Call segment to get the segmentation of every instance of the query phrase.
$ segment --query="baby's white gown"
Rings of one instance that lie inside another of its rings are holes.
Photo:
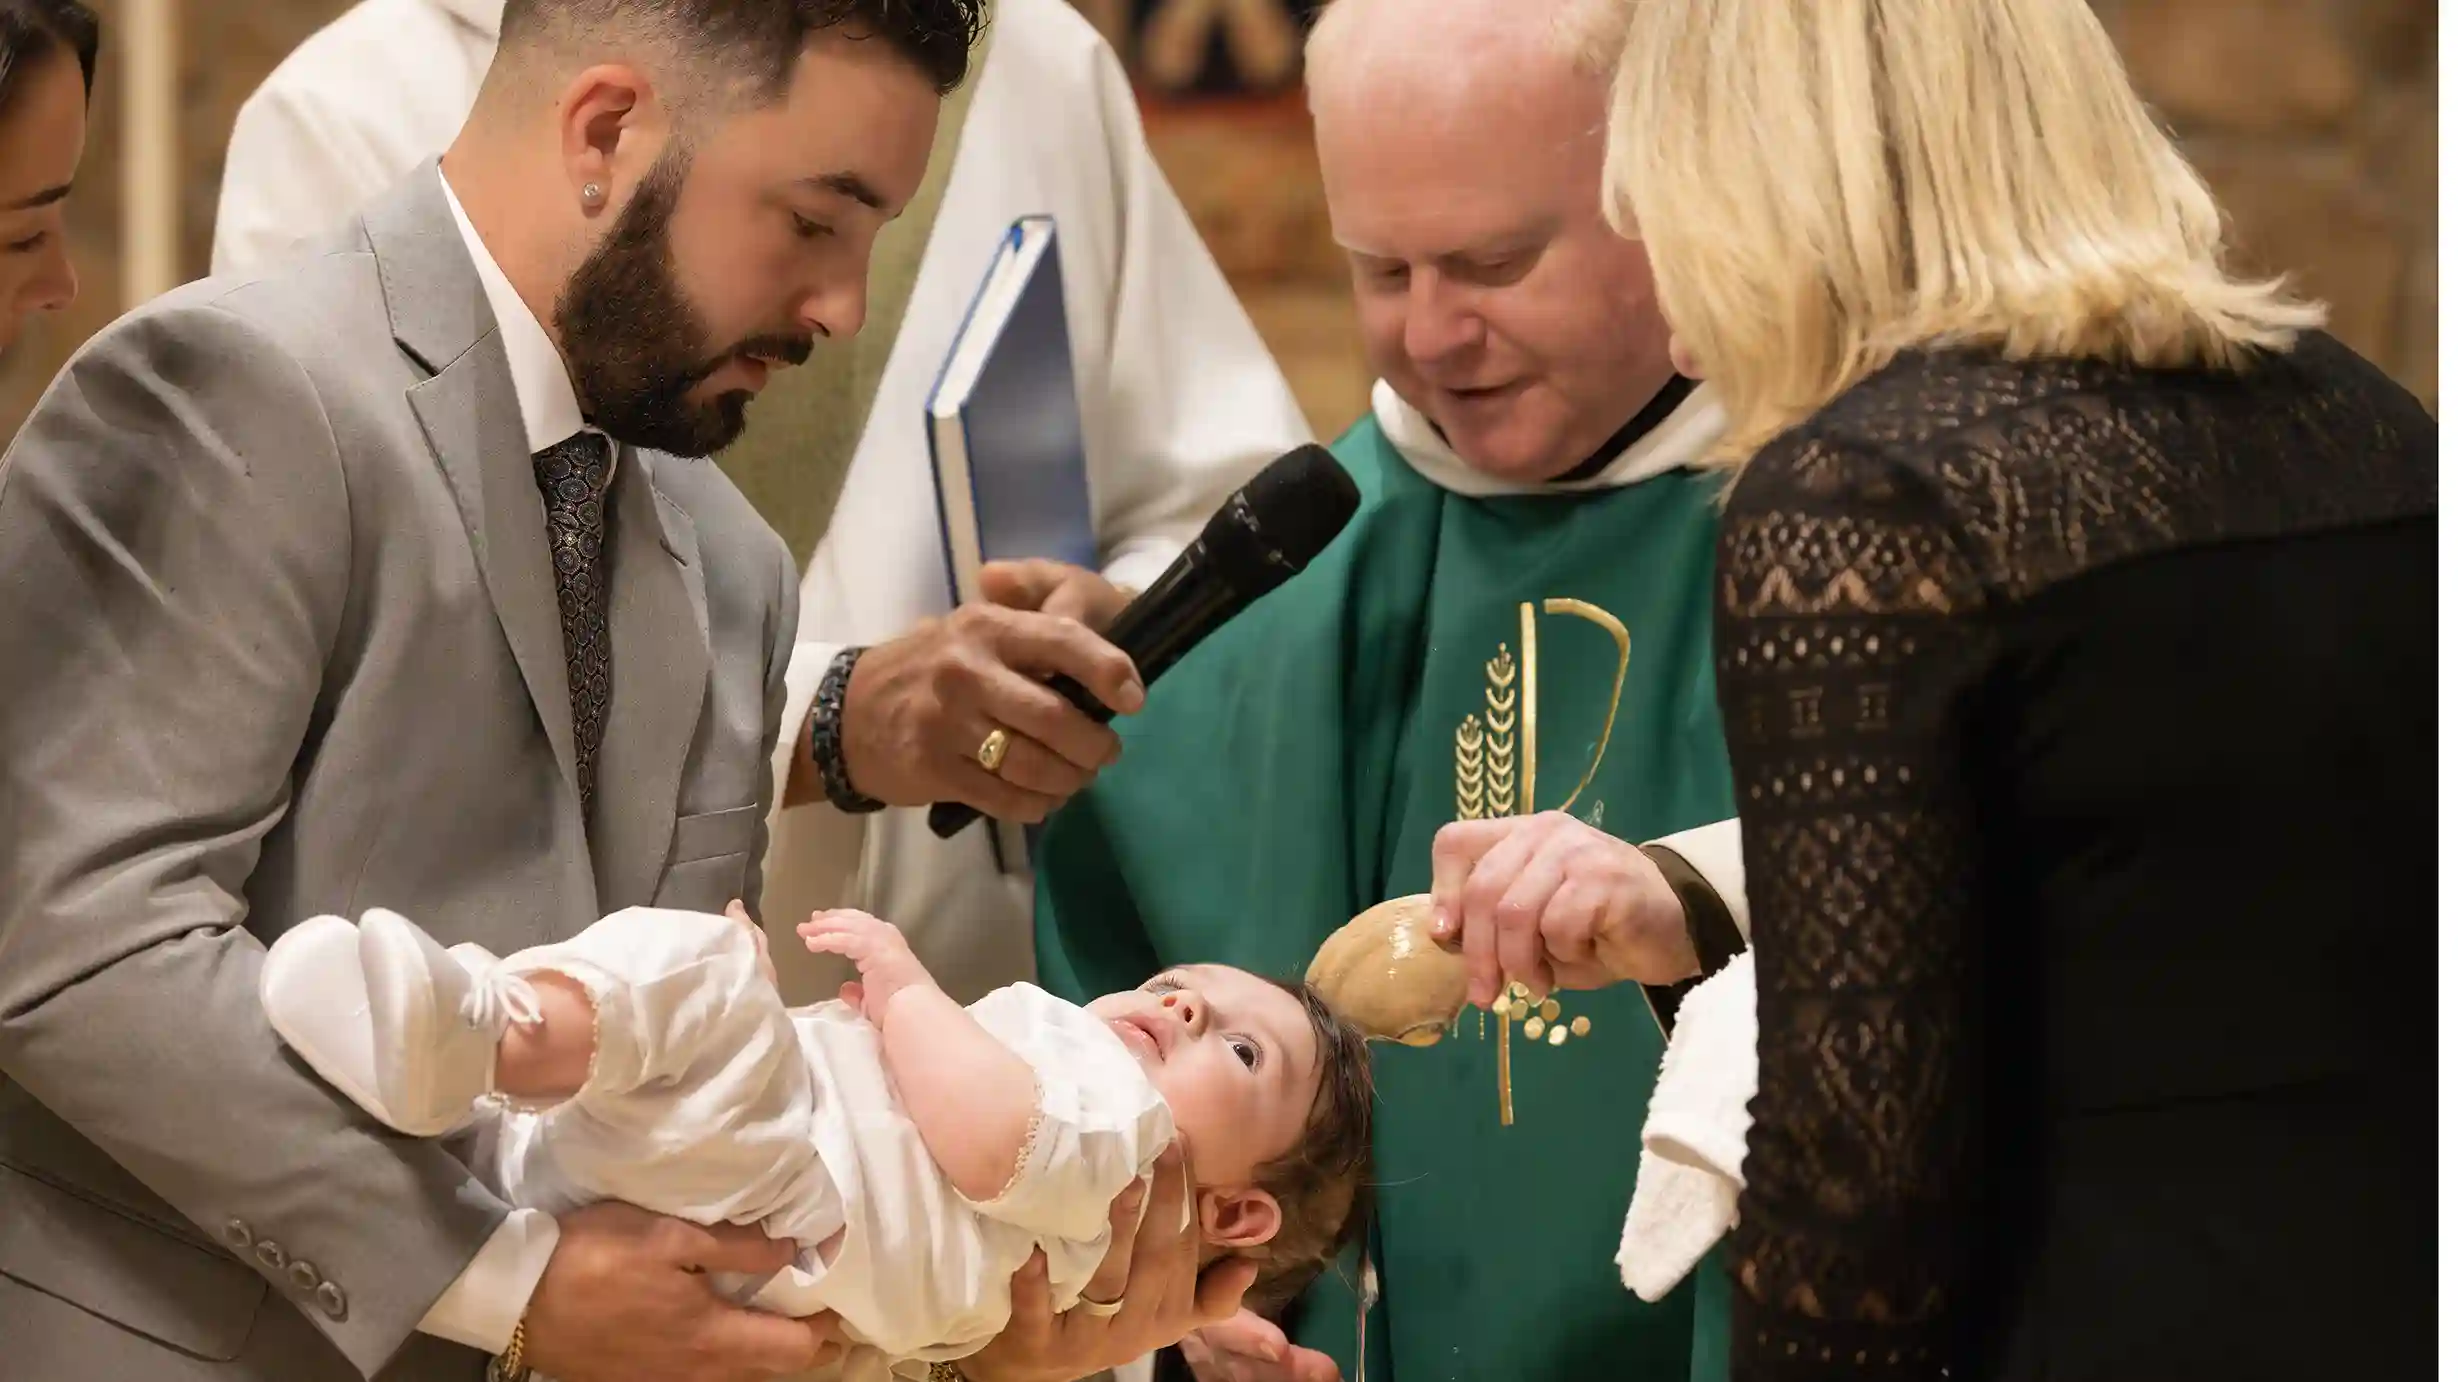
[[[847,1376],[883,1374],[887,1360],[957,1359],[981,1348],[1008,1323],[1011,1278],[1037,1246],[1046,1253],[1056,1307],[1072,1308],[1109,1247],[1109,1207],[1118,1193],[1149,1172],[1175,1131],[1168,1108],[1127,1047],[1102,1020],[1027,983],[998,990],[967,1009],[990,1033],[1029,1063],[1038,1081],[1038,1115],[1006,1192],[989,1203],[965,1200],[939,1171],[891,1085],[877,1033],[860,1012],[837,1001],[789,1011],[761,971],[755,939],[741,924],[710,914],[637,908],[610,915],[569,941],[518,953],[504,962],[513,973],[565,972],[589,987],[598,1005],[598,1060],[578,1097],[540,1113],[504,1108],[478,1139],[480,1171],[510,1203],[558,1213],[609,1198],[705,1224],[750,1224],[807,1246],[798,1264],[761,1286],[751,1304],[792,1317],[833,1310],[861,1349]]]

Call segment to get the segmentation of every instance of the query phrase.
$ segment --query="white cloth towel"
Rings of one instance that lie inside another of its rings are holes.
[[[1627,1288],[1650,1303],[1662,1300],[1736,1222],[1750,1120],[1748,1106],[1757,1089],[1757,1072],[1754,965],[1746,952],[1687,994],[1678,1012],[1643,1129],[1640,1168],[1616,1260]]]

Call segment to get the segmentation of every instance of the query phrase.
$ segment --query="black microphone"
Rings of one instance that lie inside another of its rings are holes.
[[[1310,444],[1284,454],[1233,495],[1164,574],[1117,615],[1106,637],[1128,655],[1147,688],[1209,634],[1303,569],[1346,525],[1359,505],[1359,491],[1326,449]],[[1045,684],[1097,723],[1113,719],[1111,710],[1073,679],[1056,675]],[[941,838],[950,837],[980,817],[974,807],[942,801],[929,810],[930,828]]]

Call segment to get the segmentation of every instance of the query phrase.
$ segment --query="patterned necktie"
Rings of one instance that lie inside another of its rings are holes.
[[[607,437],[584,430],[534,456],[535,475],[545,504],[548,538],[563,633],[580,799],[586,819],[594,796],[596,762],[610,705],[610,653],[605,501],[614,458]]]

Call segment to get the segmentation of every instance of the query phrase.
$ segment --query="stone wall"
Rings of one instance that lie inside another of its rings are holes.
[[[2146,94],[2172,124],[2234,218],[2247,265],[2291,274],[2302,289],[2332,304],[2334,329],[2427,400],[2437,404],[2437,16],[2431,0],[2096,0]],[[1361,409],[1369,379],[1349,316],[1345,273],[1328,240],[1302,105],[1286,93],[1274,99],[1150,99],[1146,113],[1156,152],[1284,367],[1318,430],[1335,432]],[[342,0],[183,0],[181,108],[185,269],[204,272],[224,143],[237,105],[285,51],[344,6]],[[35,327],[0,369],[0,436],[12,436],[27,407],[73,346],[123,309],[118,281],[119,63],[109,39],[125,0],[94,0],[108,27],[92,140],[70,219],[87,289],[76,309]],[[1132,18],[1146,11],[1120,0],[1080,0],[1132,49]]]
[[[2330,304],[2332,330],[2437,408],[2437,12],[2432,0],[2096,0],[2144,94],[2170,123],[2230,215],[2246,268],[2288,274],[2299,290]]]

